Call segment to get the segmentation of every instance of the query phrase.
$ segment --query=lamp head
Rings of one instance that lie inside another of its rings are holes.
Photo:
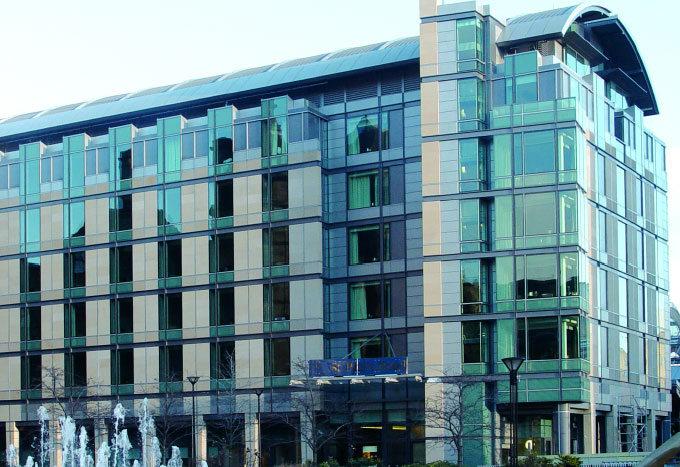
[[[190,384],[195,385],[200,378],[199,376],[191,376],[187,377],[187,379],[190,383]]]
[[[520,368],[525,360],[525,358],[521,357],[509,357],[502,359],[503,362],[506,366],[510,372],[517,372]]]

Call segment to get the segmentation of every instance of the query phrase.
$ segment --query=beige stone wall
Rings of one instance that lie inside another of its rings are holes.
[[[20,210],[14,210],[0,213],[0,255],[7,255],[19,253],[20,229]]]
[[[157,190],[149,190],[144,192],[132,193],[132,216],[133,238],[136,239],[149,237],[157,235],[157,228],[158,216],[157,212],[158,206],[158,194]]]

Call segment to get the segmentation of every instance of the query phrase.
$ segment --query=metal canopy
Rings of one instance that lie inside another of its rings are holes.
[[[623,73],[615,73],[626,82],[624,75],[628,77],[638,86],[633,86],[629,83],[630,91],[622,84],[623,89],[630,92],[634,103],[644,111],[644,115],[655,115],[659,113],[658,107],[651,83],[643,61],[633,40],[617,16],[610,17],[586,22],[584,26],[592,35],[596,36],[599,43],[608,58],[603,71],[597,73],[602,76],[610,70],[619,68]]]
[[[510,47],[518,44],[551,39],[561,39],[587,58],[594,65],[604,64],[601,70],[596,73],[611,80],[628,92],[635,105],[642,109],[645,115],[655,115],[659,113],[657,102],[645,66],[634,42],[619,19],[606,8],[587,3],[511,18],[497,41],[498,47]]]
[[[591,19],[609,16],[610,11],[605,8],[591,4],[583,3],[577,5],[541,12],[510,18],[505,28],[501,33],[497,41],[498,47],[507,47],[519,43],[564,37],[570,25],[580,17],[586,17]]]

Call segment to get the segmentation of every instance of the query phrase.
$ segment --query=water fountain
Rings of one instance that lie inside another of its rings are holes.
[[[75,438],[76,428],[75,423],[69,415],[65,417],[60,417],[59,422],[61,427],[62,443],[62,457],[63,467],[76,467],[75,446]]]
[[[6,463],[8,467],[17,467],[18,465],[18,457],[15,446],[11,444],[10,444],[8,450],[7,448],[6,457]]]
[[[37,411],[40,427],[39,452],[38,463],[38,467],[47,467],[49,464],[49,426],[48,428],[49,416],[47,410],[44,406],[40,406]]]
[[[179,448],[176,446],[172,446],[172,453],[171,458],[168,462],[167,467],[182,467],[183,462],[182,461]]]
[[[113,423],[112,446],[105,440],[101,443],[96,453],[96,461],[88,450],[89,437],[85,427],[81,426],[79,431],[76,430],[76,422],[69,416],[59,417],[61,436],[61,467],[105,467],[116,466],[129,467],[129,455],[132,445],[128,437],[128,431],[124,427],[126,410],[119,402],[113,410]],[[138,420],[141,448],[141,461],[134,460],[131,467],[165,467],[161,465],[162,454],[158,438],[154,436],[155,430],[155,422],[148,409],[148,402],[146,398],[140,403]],[[50,467],[50,454],[54,451],[49,434],[49,416],[46,408],[42,406],[37,410],[40,432],[37,447],[37,463],[32,456],[28,456],[24,466],[20,466],[18,454],[14,445],[10,444],[6,451],[6,466],[11,467]],[[167,467],[182,467],[183,461],[178,446],[172,446],[171,450],[172,454]],[[200,467],[208,467],[203,460]]]

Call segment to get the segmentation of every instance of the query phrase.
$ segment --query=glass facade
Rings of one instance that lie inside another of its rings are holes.
[[[290,394],[302,395],[313,360],[326,369],[356,364],[354,378],[324,378],[311,386],[335,408],[348,401],[355,413],[317,414],[333,426],[344,422],[343,435],[320,450],[319,459],[335,458],[345,466],[354,457],[380,457],[386,466],[444,460],[471,465],[498,465],[507,462],[509,389],[503,357],[525,357],[519,386],[520,438],[542,454],[616,450],[600,426],[617,427],[607,405],[626,407],[621,395],[644,390],[655,409],[641,415],[661,425],[667,412],[669,289],[667,180],[664,143],[645,129],[643,116],[657,111],[610,72],[581,54],[579,24],[553,41],[503,44],[503,26],[484,10],[436,15],[424,22],[422,41],[407,39],[364,50],[347,50],[318,60],[285,62],[261,71],[238,72],[204,84],[184,83],[164,91],[126,97],[124,104],[184,95],[173,106],[154,106],[123,115],[118,101],[101,102],[102,118],[71,124],[66,135],[54,126],[8,135],[14,124],[42,125],[43,116],[0,123],[0,278],[0,362],[10,372],[0,392],[10,418],[0,423],[36,422],[19,409],[46,397],[44,371],[59,370],[68,395],[110,403],[121,398],[135,406],[145,397],[164,402],[192,390],[185,378],[199,374],[196,393],[201,413],[199,455],[213,465],[225,465],[219,423],[227,412],[246,422],[255,421],[254,402],[262,402],[263,465],[302,464],[308,454],[301,431],[310,425]],[[424,443],[435,434],[426,423],[428,399],[453,381],[465,381],[474,396],[463,459]],[[240,430],[234,456],[242,462],[255,430]],[[91,104],[63,113],[64,120],[92,111]],[[212,95],[215,89],[241,89],[229,95]],[[396,375],[385,373],[387,366],[402,365]],[[590,10],[583,23],[605,13]],[[182,422],[189,413],[181,406],[176,415]],[[587,432],[599,439],[586,447]]]

